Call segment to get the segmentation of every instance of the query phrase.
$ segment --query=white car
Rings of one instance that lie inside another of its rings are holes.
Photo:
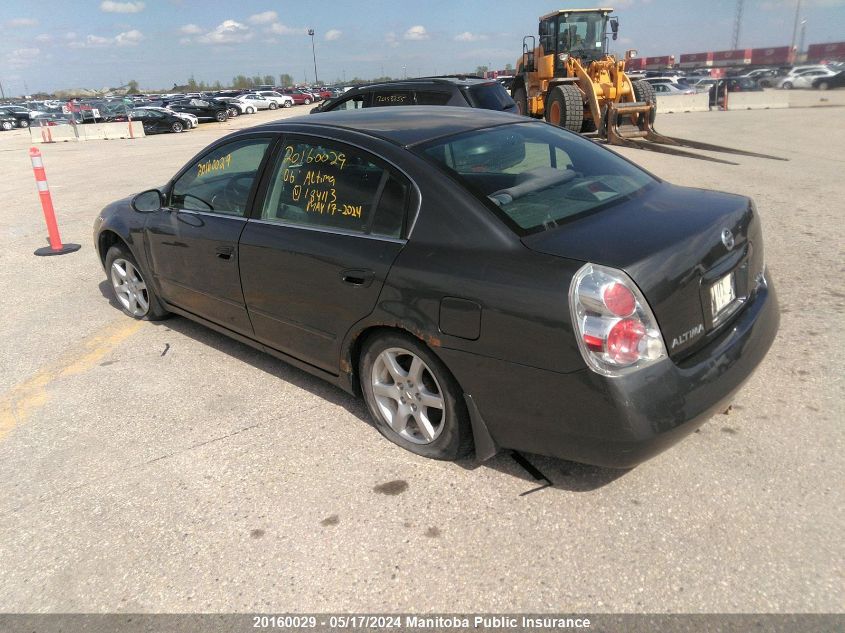
[[[793,75],[788,75],[779,81],[777,87],[782,89],[805,88],[811,88],[813,80],[822,77],[830,77],[837,73],[826,67],[820,67],[815,69],[803,71]]]
[[[152,106],[140,106],[134,109],[158,111],[167,114],[175,116],[185,121],[189,129],[197,127],[199,122],[198,118],[193,114],[174,111],[164,107]]]
[[[263,107],[259,107],[259,104],[252,100],[243,99],[243,95],[238,97],[217,97],[216,100],[225,103],[234,108],[238,111],[238,114],[255,114],[260,109],[264,109]],[[269,108],[269,104],[262,104],[268,108]]]
[[[652,83],[656,95],[689,95],[697,93],[694,88],[684,85],[675,84],[666,82],[667,83]]]
[[[290,107],[294,105],[294,101],[292,97],[280,93],[275,91],[258,91],[255,93],[271,101],[276,103],[278,107]]]
[[[244,103],[250,104],[258,110],[276,109],[279,107],[277,103],[256,93],[246,93],[237,98]]]

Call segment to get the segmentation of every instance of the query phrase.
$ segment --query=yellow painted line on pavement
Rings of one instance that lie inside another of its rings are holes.
[[[17,426],[29,420],[33,414],[45,405],[49,398],[48,388],[51,383],[60,378],[80,374],[94,367],[102,358],[135,333],[144,325],[142,321],[121,319],[115,321],[82,341],[77,347],[65,353],[61,358],[38,371],[35,375],[10,389],[0,397],[0,441]]]

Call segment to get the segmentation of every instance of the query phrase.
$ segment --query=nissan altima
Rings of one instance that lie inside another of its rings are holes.
[[[766,355],[777,331],[780,318],[774,289],[766,268],[760,219],[753,201],[742,196],[670,185],[592,141],[553,126],[505,113],[466,108],[406,107],[317,114],[238,131],[206,147],[163,186],[108,205],[95,220],[94,241],[119,305],[131,318],[155,320],[174,313],[197,321],[363,397],[377,428],[391,441],[417,454],[451,460],[473,452],[482,460],[502,449],[516,449],[604,466],[631,467],[689,434],[727,404]]]

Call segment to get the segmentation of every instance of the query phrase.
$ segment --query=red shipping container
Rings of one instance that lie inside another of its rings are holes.
[[[645,67],[648,69],[659,69],[663,68],[670,67],[674,64],[674,56],[661,56],[659,57],[651,57],[645,58]]]
[[[680,61],[679,66],[682,68],[687,68],[705,66],[712,66],[713,60],[713,54],[710,52],[701,53],[683,54],[680,57]]]
[[[836,43],[826,43],[809,45],[807,53],[807,62],[824,62],[845,60],[845,42],[840,42]]]
[[[636,58],[630,59],[625,62],[625,69],[628,71],[640,71],[644,70],[646,58],[641,58]]]
[[[753,65],[766,66],[773,66],[786,65],[791,62],[791,49],[788,45],[774,48],[760,48],[752,49],[751,54],[751,62]]]
[[[718,51],[713,53],[713,66],[728,66],[746,64],[751,64],[751,49],[736,49],[738,50]]]

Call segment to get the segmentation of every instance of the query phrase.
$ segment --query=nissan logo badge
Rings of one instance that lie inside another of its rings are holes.
[[[728,251],[732,250],[735,244],[735,240],[733,235],[729,229],[725,228],[721,234],[721,238],[722,242]]]

